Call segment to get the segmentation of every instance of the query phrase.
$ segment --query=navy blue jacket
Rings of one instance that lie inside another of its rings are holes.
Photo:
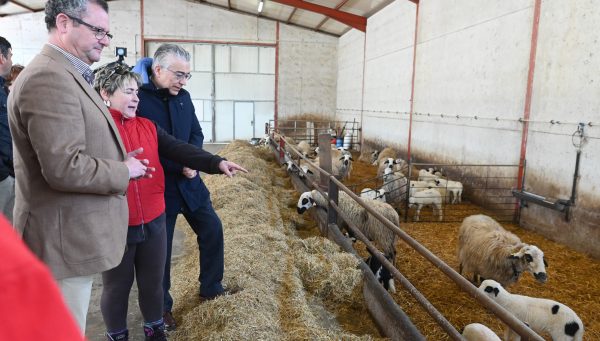
[[[189,93],[183,89],[175,96],[171,95],[167,89],[159,89],[150,81],[139,89],[139,98],[138,115],[154,121],[174,137],[202,148],[204,138],[201,127],[195,114],[195,110]],[[165,194],[166,214],[178,214],[183,206],[193,212],[209,199],[209,192],[199,176],[189,179],[183,175],[183,165],[162,157],[160,158],[165,174]]]
[[[0,76],[0,181],[5,180],[9,174],[14,177],[12,144],[12,140],[8,124],[7,103],[8,92],[5,86],[5,79]]]

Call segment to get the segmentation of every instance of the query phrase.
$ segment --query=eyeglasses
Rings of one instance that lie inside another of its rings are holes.
[[[108,37],[109,41],[113,39],[113,35],[109,33],[103,29],[89,24],[85,22],[79,18],[73,17],[65,13],[64,12],[65,15],[74,21],[87,27],[93,32],[96,39],[101,40],[105,37]]]
[[[190,73],[186,73],[179,71],[174,71],[167,68],[167,70],[168,70],[174,74],[175,74],[177,80],[189,80],[192,76],[192,74]]]

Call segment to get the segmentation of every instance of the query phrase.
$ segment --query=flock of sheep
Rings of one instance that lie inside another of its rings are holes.
[[[554,341],[565,340],[582,340],[584,329],[582,321],[572,309],[558,302],[547,299],[511,294],[505,288],[517,282],[524,271],[531,273],[539,283],[545,283],[547,279],[546,269],[548,265],[541,250],[537,246],[524,243],[514,234],[506,230],[491,217],[483,215],[473,215],[464,219],[459,229],[458,248],[459,272],[467,278],[471,277],[474,284],[479,286],[479,290],[538,333],[549,333]],[[416,206],[415,221],[423,206],[432,206],[442,221],[442,203],[461,203],[462,183],[443,178],[441,173],[433,169],[414,171],[419,175],[417,180],[408,180],[402,172],[409,166],[390,148],[386,148],[380,153],[371,153],[371,162],[378,167],[378,175],[383,176],[383,186],[378,189],[363,189],[360,195],[368,205],[399,227],[399,216],[391,204],[405,200],[408,193],[410,206]],[[381,249],[386,259],[395,264],[395,233],[367,212],[365,208],[340,190],[338,205],[345,216],[356,224],[363,234]],[[333,174],[343,179],[350,175],[353,160],[349,152],[341,150],[331,150]],[[327,207],[328,201],[318,190],[312,190],[301,195],[297,204],[297,211],[301,214],[312,207]],[[480,323],[471,323],[464,328],[463,335],[467,340],[501,340],[490,329]],[[395,292],[393,278],[387,269],[380,264],[375,257],[369,257],[367,263],[387,290]],[[318,176],[319,171],[303,164],[299,170],[288,156],[288,171],[296,171],[302,176]],[[311,152],[310,145],[301,142],[293,146],[307,157]],[[521,340],[517,334],[507,327],[504,340]],[[338,218],[338,225],[353,237],[344,220]]]

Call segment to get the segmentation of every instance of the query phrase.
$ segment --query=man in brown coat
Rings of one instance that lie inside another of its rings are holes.
[[[102,100],[90,84],[94,76],[89,66],[100,59],[101,52],[110,42],[108,7],[104,0],[83,0],[79,1],[49,0],[46,5],[45,20],[49,33],[48,42],[17,79],[9,100],[9,121],[14,143],[15,193],[14,226],[33,253],[49,266],[61,289],[66,302],[83,332],[91,293],[92,275],[112,268],[120,263],[125,249],[128,221],[128,209],[125,195],[130,179],[149,175],[153,168],[147,166],[147,161],[134,158],[140,151],[127,155],[112,118]]]

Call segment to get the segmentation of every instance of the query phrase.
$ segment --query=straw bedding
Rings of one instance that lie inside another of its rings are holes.
[[[199,304],[198,289],[198,254],[195,237],[184,220],[178,220],[177,227],[185,232],[184,255],[172,269],[172,293],[175,303],[173,312],[179,323],[177,330],[171,333],[171,340],[372,340],[378,337],[373,325],[367,326],[361,321],[359,330],[353,330],[345,315],[356,314],[355,318],[364,320],[364,309],[361,302],[362,274],[357,268],[358,261],[354,256],[341,252],[338,246],[324,238],[315,236],[302,240],[296,230],[314,224],[293,213],[298,196],[291,188],[285,170],[273,162],[271,151],[252,147],[246,142],[234,141],[218,154],[249,169],[250,173],[228,178],[224,176],[205,176],[205,182],[211,192],[213,204],[223,223],[225,243],[225,274],[223,283],[229,287],[242,288],[238,293]]]

